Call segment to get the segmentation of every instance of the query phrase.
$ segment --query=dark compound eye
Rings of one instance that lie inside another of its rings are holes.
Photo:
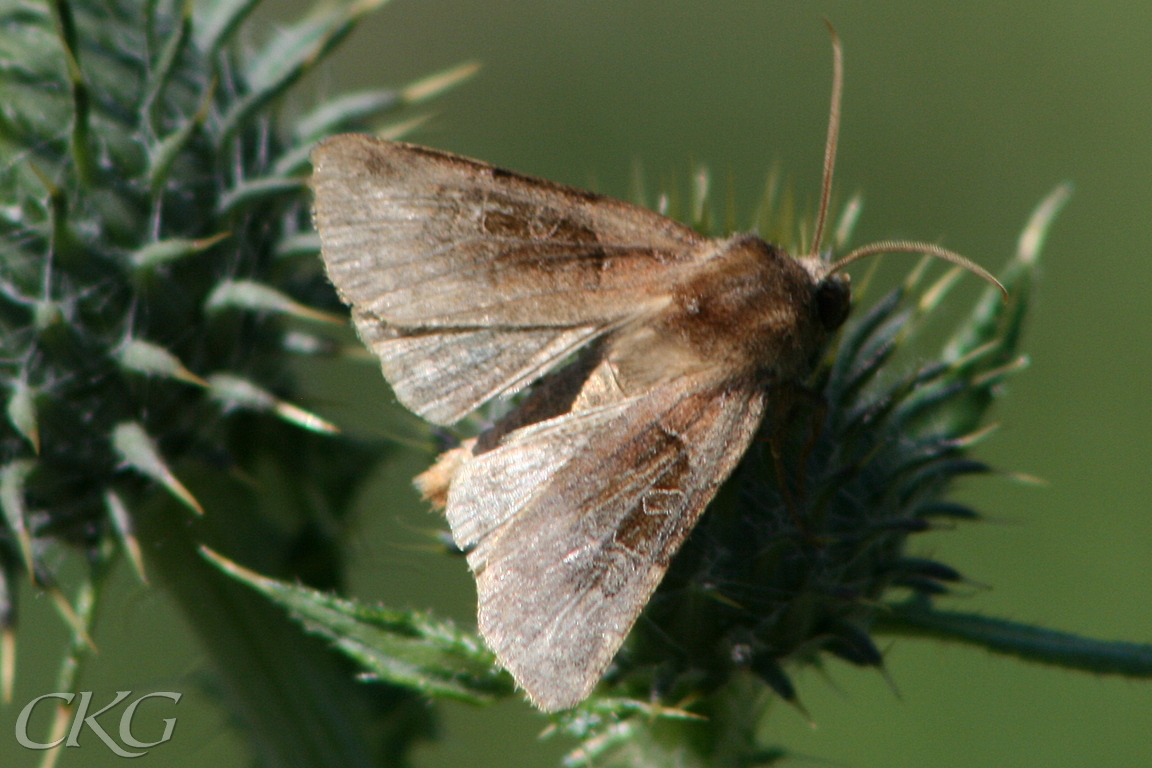
[[[823,279],[816,287],[814,293],[814,303],[817,316],[824,329],[829,332],[835,331],[843,324],[849,313],[851,302],[851,294],[849,282],[846,276],[838,274],[833,274]]]

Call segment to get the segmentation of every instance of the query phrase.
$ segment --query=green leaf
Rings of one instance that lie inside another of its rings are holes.
[[[205,310],[210,313],[231,309],[236,309],[255,312],[267,312],[288,315],[304,319],[335,324],[344,324],[344,319],[338,316],[308,307],[270,286],[252,281],[240,280],[226,280],[215,286],[205,301]]]
[[[402,100],[407,104],[416,104],[439,96],[470,78],[481,68],[479,62],[467,61],[418,80],[405,87],[400,95]]]
[[[194,5],[194,35],[197,48],[201,51],[211,54],[230,39],[233,33],[261,0],[202,0]]]
[[[47,7],[40,8],[26,4],[23,9],[40,17],[35,21],[22,21],[12,18],[12,14],[4,14],[0,19],[6,33],[0,37],[0,75],[6,83],[19,82],[34,84],[50,83],[67,75],[60,57],[60,42],[41,22],[48,18]]]
[[[347,94],[322,104],[295,122],[294,133],[298,142],[309,142],[335,132],[354,128],[360,122],[395,106],[401,102],[400,94],[395,89],[378,89]]]
[[[895,635],[927,637],[942,640],[956,641],[1025,660],[1100,674],[1115,674],[1135,678],[1152,678],[1152,644],[1100,640],[1026,624],[968,613],[937,610],[921,599],[893,605],[888,612],[879,614],[874,630]]]
[[[153,63],[148,79],[142,104],[142,112],[145,123],[151,124],[155,118],[153,111],[163,90],[172,79],[174,66],[184,49],[191,34],[192,16],[192,0],[185,0],[180,23],[165,43],[157,61]]]
[[[323,6],[300,22],[281,31],[251,61],[247,73],[252,90],[243,98],[237,101],[222,119],[220,134],[225,140],[255,112],[261,109],[291,86],[339,43],[350,32],[359,17],[383,4],[387,0],[360,0],[340,7]]]
[[[271,413],[302,428],[324,434],[333,434],[339,431],[337,427],[316,415],[278,398],[266,390],[241,377],[225,373],[218,373],[209,376],[206,383],[211,397],[222,405],[226,411],[237,409]]]
[[[289,178],[265,177],[237,185],[221,196],[217,211],[222,214],[229,214],[234,213],[243,206],[254,204],[274,199],[283,195],[301,193],[306,187],[306,181],[301,178]]]
[[[275,246],[275,254],[277,258],[292,258],[300,256],[314,258],[318,257],[321,249],[319,235],[314,232],[304,232],[282,238]]]
[[[6,408],[9,421],[19,434],[27,440],[37,454],[40,450],[40,441],[39,426],[34,390],[22,379],[14,379],[12,383],[12,390]]]
[[[203,515],[204,509],[187,488],[177,479],[160,453],[156,443],[137,422],[123,422],[115,427],[111,436],[111,443],[125,466],[132,469],[162,485],[186,506],[197,514]]]
[[[987,288],[968,321],[956,335],[945,351],[944,359],[956,360],[999,335],[1003,340],[999,364],[1003,363],[1013,356],[1017,347],[1024,317],[1027,313],[1029,295],[1038,259],[1049,230],[1056,216],[1071,196],[1071,185],[1065,183],[1056,187],[1035,209],[1020,237],[1015,255],[1002,271],[1000,279],[1012,298],[1005,306],[994,287]]]
[[[141,583],[147,585],[148,581],[143,560],[143,554],[137,537],[134,530],[134,526],[131,515],[123,501],[115,491],[108,489],[104,495],[105,506],[113,529],[122,549],[129,560],[137,577]]]
[[[215,90],[214,86],[210,84],[204,91],[199,109],[191,118],[186,120],[183,125],[157,141],[148,148],[147,167],[147,184],[154,194],[162,192],[173,163],[179,154],[186,149],[190,141],[203,124],[208,114]]]
[[[28,511],[25,504],[24,496],[27,477],[36,468],[36,462],[28,459],[18,459],[0,468],[0,507],[9,530],[15,537],[29,575],[35,575],[35,560],[32,548],[32,538],[27,523]]]
[[[164,265],[187,256],[204,251],[227,237],[229,233],[220,233],[213,236],[198,239],[178,238],[171,238],[150,243],[144,246],[131,255],[131,262],[138,268],[146,269]]]
[[[367,606],[302,586],[290,584],[261,576],[203,547],[202,553],[222,570],[264,594],[274,602],[289,610],[307,630],[331,640],[333,645],[362,665],[372,678],[412,689],[428,696],[481,704],[509,696],[515,691],[511,678],[497,667],[494,656],[475,635],[461,631],[450,622],[434,619],[424,613]]]
[[[206,382],[188,369],[175,355],[162,346],[139,339],[129,339],[114,354],[115,358],[124,369],[148,376],[155,376],[174,379],[201,386],[207,386]]]
[[[78,180],[86,183],[93,180],[95,172],[95,161],[90,144],[90,94],[79,63],[77,46],[78,42],[76,27],[70,4],[65,0],[53,0],[50,5],[64,52],[71,89],[73,108],[71,133],[72,155]]]

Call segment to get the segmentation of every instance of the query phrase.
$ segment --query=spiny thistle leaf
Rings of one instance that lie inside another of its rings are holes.
[[[130,339],[115,354],[116,358],[125,369],[146,375],[166,377],[201,386],[207,386],[207,382],[192,372],[173,354],[164,347],[138,339]]]
[[[389,89],[395,99],[316,104],[311,130],[304,135],[282,118],[281,96],[319,63],[379,0],[320,2],[303,19],[249,46],[241,30],[258,0],[51,0],[45,3],[0,0],[0,318],[0,384],[5,390],[6,418],[0,422],[0,587],[0,687],[12,688],[18,574],[27,574],[52,598],[76,639],[61,661],[61,692],[74,687],[96,614],[96,599],[113,560],[122,552],[143,581],[145,571],[199,621],[192,625],[229,678],[224,686],[266,764],[366,765],[402,760],[404,747],[427,730],[427,714],[406,691],[383,697],[332,671],[327,685],[346,686],[331,707],[321,703],[312,684],[290,669],[325,669],[346,663],[286,621],[264,631],[282,636],[256,638],[238,605],[261,597],[241,592],[215,569],[187,570],[188,522],[169,508],[170,500],[204,515],[190,530],[209,540],[225,525],[239,535],[222,549],[237,557],[268,556],[280,575],[332,587],[341,583],[341,560],[330,545],[353,490],[388,447],[382,440],[368,447],[337,435],[335,426],[302,406],[290,363],[305,335],[317,351],[338,343],[295,325],[344,323],[338,301],[308,249],[292,246],[312,234],[303,159],[311,143],[333,129],[372,130],[381,119],[414,119],[409,106],[458,82],[471,65]],[[276,467],[278,481],[264,490],[298,513],[286,530],[269,531],[258,497],[220,490]],[[88,570],[76,601],[57,582],[59,553],[77,549]],[[261,648],[284,649],[284,670],[238,658]],[[312,706],[269,710],[266,700],[286,692]],[[389,739],[369,735],[382,717],[394,719]]]
[[[230,41],[233,33],[260,2],[260,0],[204,0],[194,5],[194,35],[199,50],[215,54],[221,46]]]
[[[35,462],[27,459],[12,461],[0,470],[0,505],[8,528],[15,536],[27,573],[34,577],[36,567],[27,520],[28,516],[24,498],[27,477],[35,468]]]
[[[206,312],[216,312],[231,308],[257,312],[277,313],[306,319],[339,324],[344,324],[343,318],[307,307],[274,288],[252,281],[237,281],[227,280],[218,285],[208,296],[205,303]]]
[[[365,606],[308,588],[262,577],[205,548],[204,555],[226,573],[258,590],[289,611],[309,630],[326,638],[365,669],[369,678],[411,688],[425,695],[479,704],[510,696],[514,689],[511,678],[496,667],[494,657],[478,636],[458,630],[451,623],[432,619],[425,614]]]
[[[33,390],[22,379],[16,379],[11,382],[12,391],[7,406],[7,412],[8,418],[13,427],[24,437],[28,440],[34,452],[38,454],[40,449],[39,427]]]
[[[213,374],[205,383],[212,398],[220,403],[226,412],[235,409],[243,409],[259,412],[271,413],[290,423],[314,432],[332,434],[340,432],[336,426],[317,416],[278,398],[270,392],[244,379],[228,374]]]
[[[198,514],[204,514],[204,509],[187,488],[175,477],[162,457],[154,440],[147,434],[142,426],[135,422],[125,422],[116,426],[112,433],[111,442],[124,464],[167,488],[172,494],[193,511]]]

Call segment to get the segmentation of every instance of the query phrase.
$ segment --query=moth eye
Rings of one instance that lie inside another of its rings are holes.
[[[824,329],[829,332],[835,331],[843,324],[849,313],[851,302],[851,293],[849,283],[846,277],[842,275],[836,274],[823,279],[816,287],[814,291],[814,304],[817,316]]]

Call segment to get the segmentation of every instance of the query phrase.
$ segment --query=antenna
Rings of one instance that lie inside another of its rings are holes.
[[[833,82],[824,159],[820,205],[816,222],[811,257],[820,257],[820,248],[827,219],[838,141],[843,83],[843,53],[839,37],[829,21],[824,19],[832,39],[833,55]]]
[[[839,37],[829,21],[824,19],[832,39],[833,55],[833,82],[824,160],[820,205],[814,235],[811,257],[819,258],[821,243],[828,213],[839,133],[844,70],[842,46]],[[885,240],[857,248],[830,265],[825,275],[834,274],[857,260],[876,254],[897,252],[925,254],[956,264],[981,278],[997,288],[1007,301],[1009,297],[1007,290],[994,276],[982,267],[957,253],[931,243],[899,240]]]
[[[1007,290],[994,276],[982,267],[963,256],[957,253],[931,243],[897,240],[884,240],[854,249],[845,256],[830,265],[825,275],[829,275],[839,271],[853,262],[872,255],[898,252],[923,254],[936,257],[960,266],[996,287],[1007,301],[1009,297]]]

